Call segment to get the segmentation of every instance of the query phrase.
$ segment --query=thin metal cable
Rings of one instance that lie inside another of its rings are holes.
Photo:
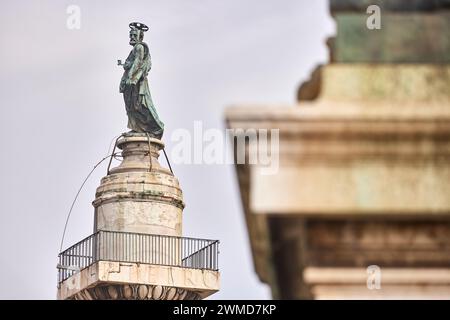
[[[116,155],[115,150],[116,149],[118,140],[123,136],[124,136],[124,134],[120,134],[122,135],[117,136],[115,142],[113,150],[111,156],[107,169],[107,174],[108,176],[110,172],[110,168],[112,161],[113,156]],[[109,154],[109,151],[108,152]]]
[[[152,163],[151,148],[151,143],[150,136],[148,132],[146,132],[147,137],[148,139],[149,151],[149,155],[150,163],[149,172],[153,171],[152,170]]]
[[[115,136],[110,142],[108,150],[106,154],[110,154],[110,152],[112,145],[114,141],[115,140],[123,135],[123,132],[122,134]]]
[[[59,252],[62,252],[62,249],[67,228],[70,217],[74,206],[77,200],[79,195],[85,184],[97,167],[104,161],[109,158],[111,159],[116,156],[120,153],[114,153],[117,144],[117,140],[124,134],[120,134],[122,135],[117,136],[112,139],[108,149],[108,153],[111,148],[112,141],[116,140],[112,154],[105,157],[98,162],[89,173],[86,177],[78,190],[74,199],[72,203],[66,219],[64,228],[61,240]],[[150,168],[150,173],[152,169],[151,150],[151,145],[150,138],[148,135],[149,148]],[[166,152],[163,147],[163,150],[167,163],[172,174],[174,174],[169,160]],[[109,173],[109,168],[111,163],[111,160],[108,167],[108,175]]]
[[[174,175],[172,168],[167,155],[165,149],[166,148],[161,149],[163,150],[167,163],[172,174]]]
[[[65,224],[61,241],[60,248],[59,252],[62,252],[62,249],[66,231],[67,230],[67,226],[72,212],[73,208],[80,193],[85,184],[96,168],[105,160],[109,158],[114,156],[116,154],[112,154],[105,157],[96,164],[86,177],[78,190],[74,199],[72,203],[68,214],[66,220]]]

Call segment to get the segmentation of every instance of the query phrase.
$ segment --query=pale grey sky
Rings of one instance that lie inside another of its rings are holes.
[[[334,33],[334,25],[329,15],[326,0],[241,0],[99,1],[27,1],[3,2],[0,14],[0,95],[1,99],[0,122],[2,155],[0,169],[1,214],[0,227],[0,299],[54,299],[56,295],[56,259],[64,223],[71,201],[84,178],[98,160],[105,156],[112,138],[126,130],[126,114],[118,86],[122,71],[116,64],[117,59],[125,59],[130,49],[128,42],[128,22],[141,21],[151,26],[145,37],[151,51],[153,67],[149,76],[152,95],[161,119],[166,123],[165,143],[170,154],[170,133],[179,127],[192,131],[194,120],[202,121],[204,128],[224,128],[223,111],[227,105],[243,103],[289,104],[295,102],[296,89],[316,65],[327,61],[325,38]],[[183,188],[186,205],[183,219],[185,236],[221,239],[220,265],[222,276],[222,290],[211,298],[262,299],[271,297],[268,288],[259,282],[254,271],[234,168],[229,165],[174,165],[174,170]],[[105,166],[100,166],[86,185],[74,209],[65,242],[65,248],[92,233],[94,208],[90,205],[101,177],[105,175]],[[72,3],[81,7],[81,30],[68,30],[66,26],[66,7]]]

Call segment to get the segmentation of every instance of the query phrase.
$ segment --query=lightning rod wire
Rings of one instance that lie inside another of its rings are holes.
[[[74,206],[77,200],[79,195],[85,184],[97,167],[105,160],[116,155],[117,154],[112,154],[105,157],[98,162],[89,173],[86,177],[78,190],[69,210],[69,212],[66,219],[64,228],[61,240],[59,253],[60,252],[62,252],[62,249],[66,232],[69,220]]]

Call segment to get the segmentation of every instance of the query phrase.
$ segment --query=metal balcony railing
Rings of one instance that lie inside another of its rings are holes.
[[[183,237],[123,232],[107,231],[99,231],[82,240],[59,254],[58,273],[58,284],[76,273],[98,261],[108,261],[138,263],[181,267],[188,268],[214,270],[218,270],[219,240],[198,239]]]

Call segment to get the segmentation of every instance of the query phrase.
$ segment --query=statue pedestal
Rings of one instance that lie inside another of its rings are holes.
[[[148,137],[145,133],[123,134],[117,142],[117,148],[121,150],[122,162],[116,167],[111,169],[106,177],[102,178],[93,203],[95,209],[94,224],[95,233],[59,254],[59,276],[58,299],[133,299],[137,300],[160,299],[172,300],[199,299],[206,297],[219,290],[218,253],[218,241],[213,240],[186,238],[182,238],[182,212],[184,205],[182,194],[177,178],[167,169],[162,167],[158,160],[159,152],[164,146],[161,140]]]
[[[178,180],[171,172],[160,165],[158,160],[159,151],[165,146],[160,140],[148,137],[144,134],[128,134],[118,140],[117,147],[122,150],[123,161],[120,165],[110,170],[109,174],[101,180],[101,183],[96,192],[96,198],[93,203],[95,210],[95,231],[101,230],[129,232],[175,236],[182,236],[182,212],[184,204]]]

